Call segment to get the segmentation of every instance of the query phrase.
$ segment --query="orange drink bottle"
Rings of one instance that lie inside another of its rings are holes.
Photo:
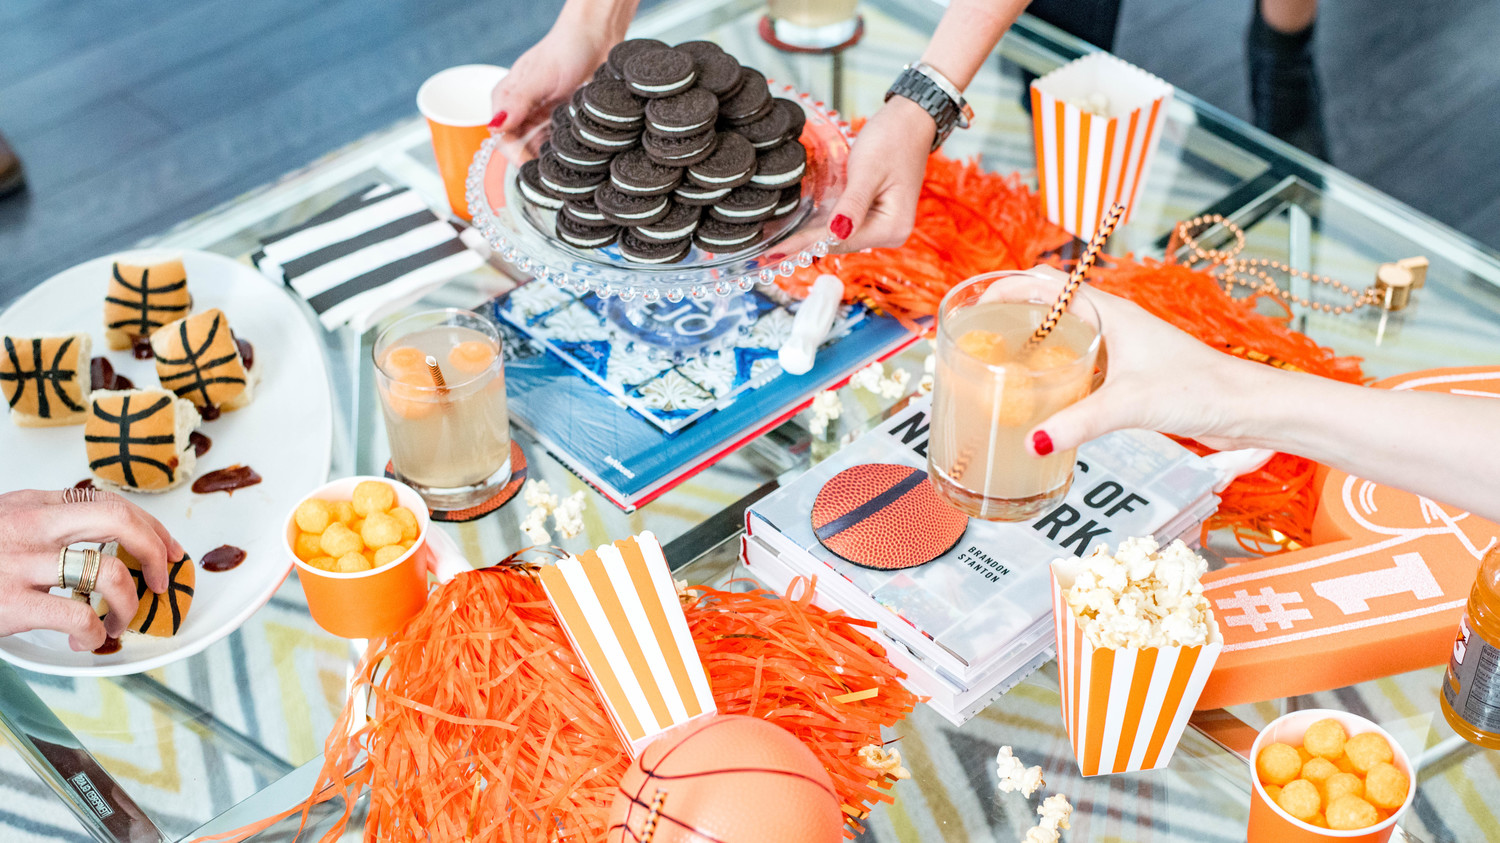
[[[1453,646],[1453,651],[1440,695],[1444,715],[1454,730],[1471,743],[1489,749],[1500,749],[1500,545],[1489,551],[1482,562]]]

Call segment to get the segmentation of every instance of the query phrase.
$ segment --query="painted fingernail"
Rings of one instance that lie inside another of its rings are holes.
[[[838,214],[831,220],[829,228],[834,235],[840,239],[847,239],[852,232],[852,221],[846,215]]]
[[[1032,435],[1032,446],[1035,453],[1039,456],[1045,456],[1050,454],[1054,448],[1053,443],[1049,435],[1045,431],[1039,430]]]
[[[766,259],[773,262],[781,260],[786,257],[784,253],[776,252],[778,253],[773,253],[766,256]]]
[[[488,124],[489,128],[500,129],[505,122],[508,115],[507,111],[499,111]]]

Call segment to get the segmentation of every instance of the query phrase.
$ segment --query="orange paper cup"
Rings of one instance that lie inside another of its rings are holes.
[[[1209,644],[1191,647],[1118,648],[1096,647],[1075,621],[1064,596],[1084,567],[1084,560],[1071,558],[1052,563],[1052,587],[1063,718],[1082,776],[1160,769],[1168,764],[1223,646],[1223,639],[1211,614]]]
[[[1250,772],[1252,787],[1247,843],[1328,843],[1331,839],[1347,843],[1384,843],[1391,838],[1397,822],[1412,803],[1417,788],[1416,775],[1408,755],[1390,734],[1368,719],[1346,712],[1324,709],[1311,709],[1286,714],[1267,725],[1257,737],[1251,749]],[[1390,817],[1370,827],[1352,830],[1335,830],[1317,827],[1292,817],[1270,799],[1257,775],[1255,760],[1263,746],[1277,741],[1300,747],[1307,727],[1326,717],[1341,723],[1350,737],[1367,732],[1380,733],[1390,744],[1394,754],[1393,764],[1409,777],[1410,783],[1405,801]]]
[[[488,124],[491,119],[491,91],[508,72],[506,68],[489,65],[476,64],[453,67],[439,72],[422,83],[417,95],[417,106],[428,122],[437,164],[454,214],[466,220],[471,219],[466,198],[466,183],[470,165],[484,140],[489,136]]]
[[[417,492],[405,484],[382,477],[353,476],[329,482],[303,498],[336,501],[350,501],[355,487],[362,481],[373,480],[388,484],[396,491],[398,505],[411,509],[419,523],[419,535],[406,554],[380,567],[360,573],[336,573],[315,568],[296,558],[293,547],[298,529],[295,520],[296,506],[287,516],[284,526],[285,549],[295,562],[311,615],[320,627],[334,635],[354,639],[379,638],[396,631],[424,607],[428,593],[428,572],[435,571],[443,582],[470,567],[443,532],[431,529],[427,507]]]

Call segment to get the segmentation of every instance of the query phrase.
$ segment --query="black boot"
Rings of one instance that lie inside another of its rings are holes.
[[[25,185],[25,178],[24,171],[18,156],[5,140],[4,136],[0,134],[0,198],[21,190]]]
[[[1250,95],[1254,125],[1320,159],[1327,159],[1320,97],[1311,49],[1314,24],[1299,32],[1288,34],[1277,31],[1266,23],[1257,6],[1246,36]]]

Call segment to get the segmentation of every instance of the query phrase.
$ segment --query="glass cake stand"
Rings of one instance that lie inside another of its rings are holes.
[[[519,166],[536,155],[551,126],[545,125],[523,139],[488,138],[474,158],[466,183],[467,199],[474,225],[502,257],[524,271],[576,294],[592,293],[605,300],[604,312],[611,321],[645,343],[681,352],[700,348],[730,331],[746,317],[749,307],[739,296],[759,284],[770,284],[823,256],[838,241],[826,232],[830,216],[843,189],[852,133],[835,111],[786,85],[770,82],[771,94],[793,100],[805,110],[808,119],[800,139],[808,151],[800,207],[787,217],[767,223],[765,237],[752,247],[729,253],[712,253],[694,246],[680,263],[658,266],[635,264],[624,258],[616,244],[603,249],[579,249],[563,242],[555,236],[556,212],[537,207],[523,199],[517,184]]]

